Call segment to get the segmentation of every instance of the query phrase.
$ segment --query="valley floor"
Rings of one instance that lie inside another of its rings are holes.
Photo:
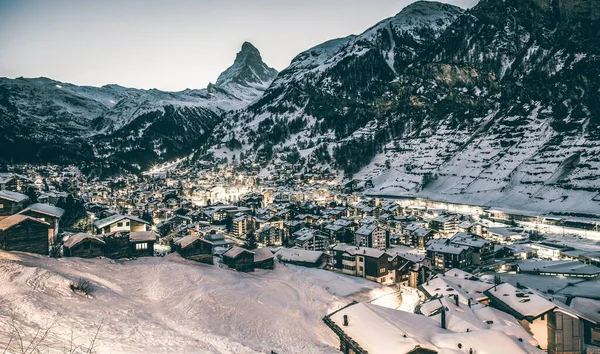
[[[143,258],[123,262],[106,259],[52,258],[23,253],[0,252],[0,350],[17,351],[18,343],[13,336],[17,332],[25,337],[26,345],[38,330],[50,328],[48,338],[43,341],[42,352],[66,352],[75,344],[87,349],[98,331],[94,351],[100,353],[144,352],[247,353],[265,352],[290,353],[338,353],[338,338],[321,322],[324,315],[355,300],[370,301],[393,308],[407,309],[418,302],[415,294],[406,293],[404,304],[400,296],[391,294],[398,291],[360,278],[350,277],[327,271],[277,264],[274,271],[261,270],[248,274],[235,272],[219,265],[211,266],[188,261],[175,254],[160,258]],[[89,297],[72,292],[68,286],[80,278],[88,279],[97,290]]]

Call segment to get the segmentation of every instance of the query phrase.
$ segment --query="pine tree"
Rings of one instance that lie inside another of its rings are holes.
[[[253,230],[252,232],[249,233],[246,238],[246,243],[245,248],[252,250],[257,248],[256,237],[256,236]]]

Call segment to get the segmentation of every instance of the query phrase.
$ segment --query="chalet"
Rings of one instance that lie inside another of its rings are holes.
[[[470,264],[471,260],[471,256],[469,252],[469,247],[467,246],[452,244],[449,239],[433,239],[428,245],[426,251],[428,259],[431,259],[433,268],[437,270],[443,270],[453,268],[462,268]]]
[[[459,232],[450,238],[450,242],[455,245],[466,246],[470,248],[471,259],[470,263],[477,265],[487,264],[493,262],[494,258],[494,252],[492,243],[486,240],[479,238],[473,234],[463,232]]]
[[[254,268],[265,269],[274,269],[274,254],[269,250],[271,249],[264,247],[266,248],[258,248],[253,250],[254,256]]]
[[[308,250],[319,251],[325,251],[329,247],[330,241],[328,237],[322,234],[317,230],[307,228],[303,228],[293,233],[293,240],[295,247],[296,247]]]
[[[221,221],[226,219],[235,217],[236,214],[240,213],[242,214],[251,212],[250,208],[234,206],[235,205],[219,204],[221,205],[216,205],[208,207],[203,211],[211,220],[216,221]]]
[[[386,251],[388,254],[396,258],[395,267],[395,278],[394,282],[398,284],[411,287],[416,288],[425,281],[430,273],[429,265],[426,266],[425,257],[424,255],[406,252],[404,250],[392,248]]]
[[[79,233],[74,235],[69,236],[63,245],[63,255],[67,257],[94,258],[103,256],[105,243],[102,239],[97,236],[84,233]]]
[[[210,241],[193,236],[185,236],[174,243],[174,248],[182,257],[202,263],[213,264],[213,256],[212,251],[213,245]]]
[[[221,233],[209,233],[204,236],[204,239],[210,242],[213,246],[215,248],[219,247],[229,249],[234,242],[230,240],[225,238],[225,236]]]
[[[437,217],[431,220],[429,224],[431,229],[435,230],[438,233],[444,237],[447,237],[454,234],[458,231],[458,226],[460,222],[459,218],[455,215],[445,215]]]
[[[0,221],[0,245],[3,250],[8,251],[18,251],[48,255],[49,253],[49,247],[48,236],[51,225],[41,220],[21,214],[17,214],[8,217]]]
[[[322,268],[327,264],[328,260],[328,255],[322,251],[315,251],[293,248],[282,248],[274,254],[275,256],[280,262],[285,263],[314,268]]]
[[[410,233],[410,243],[409,245],[415,248],[424,249],[430,240],[434,239],[435,235],[435,231],[433,229],[420,227]]]
[[[223,254],[223,263],[230,268],[238,271],[249,272],[254,271],[254,261],[255,253],[246,249],[239,247],[233,247],[228,251]]]
[[[15,192],[4,190],[0,190],[0,218],[12,215],[17,213],[24,208],[25,204],[29,201],[29,197],[23,194]]]
[[[527,236],[523,232],[522,230],[517,230],[512,228],[500,227],[491,227],[487,229],[486,237],[492,241],[502,244],[512,244],[519,241],[527,240]]]
[[[491,300],[491,306],[508,313],[516,318],[525,329],[529,331],[538,342],[541,349],[549,352],[548,343],[549,332],[548,327],[548,315],[557,307],[554,303],[531,291],[525,287],[517,288],[507,283],[503,283],[484,292]]]
[[[521,260],[529,259],[533,258],[537,256],[537,250],[531,247],[521,244],[515,244],[511,245],[494,245],[495,258],[502,258],[513,257]]]
[[[387,233],[385,229],[379,227],[374,225],[364,225],[355,231],[355,244],[361,247],[376,248],[376,249],[385,250],[388,245],[387,237]]]
[[[264,196],[260,194],[254,193],[245,196],[237,203],[235,203],[239,206],[249,208],[253,210],[259,209],[263,207]]]
[[[358,276],[380,283],[389,284],[395,282],[395,268],[394,257],[381,250],[372,248],[350,246],[350,245],[339,244],[332,248],[333,254],[332,263],[334,270],[346,274]]]
[[[191,218],[180,214],[176,214],[164,221],[163,221],[156,226],[158,230],[163,237],[169,234],[184,225],[189,225],[193,222]]]
[[[266,225],[256,230],[256,235],[258,242],[265,245],[272,246],[282,246],[282,230],[275,227],[271,225]]]
[[[10,190],[15,191],[13,190],[17,190],[17,179],[14,174],[10,173],[0,173],[0,191]]]
[[[150,224],[146,221],[134,216],[117,214],[94,222],[94,226],[97,234],[105,234],[117,232],[127,232],[148,231],[150,228]]]
[[[157,238],[154,231],[138,231],[129,233],[129,242],[131,249],[131,254],[136,257],[145,256],[150,256],[150,257],[154,255],[154,244]]]
[[[232,220],[232,232],[233,236],[240,238],[245,238],[250,232],[256,228],[255,221],[254,217],[247,215],[240,215]]]
[[[59,223],[65,211],[64,209],[52,205],[39,203],[36,203],[29,206],[19,213],[22,214],[43,220],[51,225],[51,229],[49,235],[49,241],[51,245],[55,243],[59,230]]]

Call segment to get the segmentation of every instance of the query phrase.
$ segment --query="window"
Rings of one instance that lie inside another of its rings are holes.
[[[363,267],[361,266],[359,266],[359,271],[362,272],[363,271]]]
[[[4,204],[0,204],[0,209],[3,209],[4,208]]]
[[[117,227],[122,227],[123,225],[122,221],[121,223],[120,221],[118,224],[117,222]]]
[[[362,262],[364,261],[364,258],[363,257],[359,257],[359,261]]]
[[[126,226],[130,226],[130,222],[126,222]]]
[[[380,273],[385,273],[386,271],[386,269],[384,268],[380,268],[380,272],[379,270]]]
[[[148,244],[146,243],[137,243],[136,246],[136,250],[146,250],[148,248]]]

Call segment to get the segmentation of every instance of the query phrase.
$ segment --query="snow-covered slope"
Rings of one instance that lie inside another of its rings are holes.
[[[116,262],[108,259],[50,258],[41,256],[0,251],[0,348],[19,352],[16,340],[9,344],[13,324],[22,329],[27,344],[36,330],[50,328],[50,335],[40,348],[40,352],[65,353],[72,343],[87,350],[97,331],[94,353],[264,353],[274,351],[280,353],[338,353],[339,341],[321,320],[324,315],[355,300],[364,301],[378,298],[397,291],[360,278],[351,277],[326,271],[278,264],[273,271],[259,270],[250,274],[184,260],[176,254],[161,258],[141,258],[134,261]],[[89,298],[72,292],[68,286],[80,278],[89,280],[97,290]],[[385,298],[396,307],[400,301],[397,296],[390,302],[390,295]]]
[[[233,65],[222,74],[217,83],[201,90],[186,90],[179,92],[165,92],[157,90],[141,90],[112,85],[97,87],[77,86],[44,78],[32,79],[19,78],[13,80],[0,77],[0,143],[11,148],[1,150],[0,157],[10,161],[26,160],[49,161],[114,157],[125,162],[143,164],[188,152],[190,148],[203,143],[207,135],[226,112],[243,108],[262,95],[278,72],[264,64],[258,50],[249,43],[244,43]],[[72,149],[73,144],[79,148]]]
[[[262,97],[240,114],[230,117],[215,129],[217,141],[229,142],[234,134],[241,143],[243,152],[262,161],[276,161],[297,148],[306,166],[329,165],[349,177],[373,180],[372,194],[425,196],[442,200],[552,211],[600,214],[600,65],[600,48],[597,39],[600,34],[600,3],[592,0],[571,1],[531,0],[481,0],[477,6],[466,12],[450,5],[423,1],[411,4],[396,16],[381,22],[359,35],[327,42],[297,56],[289,67],[282,71]],[[231,153],[216,143],[214,151],[222,154]]]

